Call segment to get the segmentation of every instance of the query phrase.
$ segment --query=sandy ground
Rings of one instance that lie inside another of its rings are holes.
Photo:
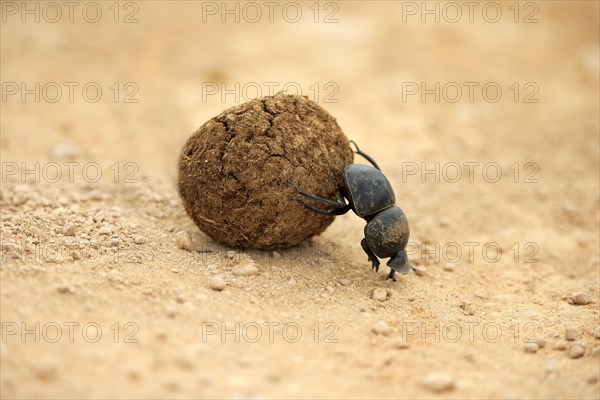
[[[599,398],[599,279],[599,3],[593,2],[476,3],[472,11],[462,3],[427,3],[434,14],[424,13],[422,2],[302,2],[271,5],[211,2],[76,2],[72,14],[59,1],[60,17],[48,2],[1,2],[2,261],[0,265],[2,338],[0,357],[2,398],[253,398],[258,397],[359,398]],[[275,252],[236,252],[214,243],[195,227],[181,205],[176,188],[178,153],[192,131],[227,107],[282,89],[301,92],[331,111],[344,131],[381,164],[412,227],[410,256],[420,273],[401,276],[397,283],[384,280],[388,268],[373,274],[359,244],[365,222],[353,215],[340,216],[321,236],[297,248]],[[193,250],[213,250],[209,253],[183,250],[175,244],[178,231],[191,233]],[[253,260],[258,275],[233,276],[232,267]],[[227,282],[223,292],[208,287],[215,275]],[[563,346],[567,327],[572,340]]]

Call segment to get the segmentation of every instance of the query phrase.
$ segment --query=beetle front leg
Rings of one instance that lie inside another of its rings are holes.
[[[363,249],[368,256],[368,262],[369,260],[372,264],[372,269],[376,269],[375,270],[377,273],[379,268],[380,263],[379,259],[376,256],[368,246],[365,238],[364,237],[361,241],[361,245]]]

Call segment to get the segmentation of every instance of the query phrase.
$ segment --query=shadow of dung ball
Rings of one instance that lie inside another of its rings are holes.
[[[325,198],[336,199],[336,194],[342,183],[342,174],[345,166],[353,162],[353,153],[348,141],[333,117],[316,103],[301,96],[278,94],[257,99],[229,109],[205,123],[189,139],[182,150],[179,166],[179,189],[185,209],[200,229],[215,240],[236,248],[271,249],[292,246],[322,232],[333,221],[333,217],[312,213],[296,201],[295,187]]]

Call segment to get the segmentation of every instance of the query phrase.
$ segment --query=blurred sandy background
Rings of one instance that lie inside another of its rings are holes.
[[[0,266],[2,339],[0,357],[2,398],[235,398],[239,397],[376,398],[599,398],[598,338],[593,333],[599,323],[599,6],[597,2],[476,2],[472,9],[460,2],[275,2],[272,6],[262,3],[185,1],[75,2],[74,8],[42,2],[1,2],[1,50],[2,262]],[[227,249],[213,243],[195,228],[179,203],[175,182],[178,153],[192,130],[227,107],[285,88],[307,95],[332,113],[346,134],[379,162],[411,224],[412,259],[423,273],[402,276],[396,284],[384,281],[388,269],[373,274],[360,247],[364,222],[352,214],[340,217],[324,234],[299,248],[280,252],[248,252],[227,257]],[[573,360],[571,350],[553,349],[565,336],[565,327],[573,329],[586,354]],[[182,229],[191,232],[194,249],[213,248],[211,255],[179,249],[174,239]],[[254,259],[258,276],[234,276],[231,268]],[[456,242],[464,254],[454,263],[439,249]],[[228,284],[222,293],[209,289],[209,281],[217,274]],[[545,346],[532,353],[524,351],[527,342],[544,338]],[[372,299],[374,289],[387,289],[385,302]],[[586,304],[575,306],[569,296],[581,292]],[[440,172],[422,176],[422,167],[433,168],[439,162]],[[454,162],[461,166],[462,178],[453,183]],[[248,337],[258,325],[262,334],[255,344]],[[285,324],[303,333],[295,343]],[[220,335],[223,327],[234,331],[238,322],[238,334]],[[466,243],[478,243],[470,260]],[[489,254],[481,252],[486,244],[495,244]],[[494,184],[497,164],[502,175]],[[466,165],[477,165],[471,175]]]

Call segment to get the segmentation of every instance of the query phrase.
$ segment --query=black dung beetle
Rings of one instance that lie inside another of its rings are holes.
[[[395,195],[389,182],[375,161],[359,149],[355,142],[350,141],[356,148],[355,153],[360,155],[370,162],[374,167],[358,164],[351,164],[346,167],[343,173],[344,185],[337,194],[337,201],[321,198],[299,190],[298,194],[310,200],[336,208],[323,210],[298,199],[306,208],[318,213],[328,215],[341,215],[351,210],[357,215],[367,221],[364,231],[365,237],[361,240],[361,245],[376,272],[379,268],[380,262],[378,258],[390,258],[387,263],[391,269],[387,278],[396,281],[394,276],[396,272],[403,273],[409,272],[411,268],[405,249],[408,242],[410,231],[407,219],[402,210],[395,205]]]

